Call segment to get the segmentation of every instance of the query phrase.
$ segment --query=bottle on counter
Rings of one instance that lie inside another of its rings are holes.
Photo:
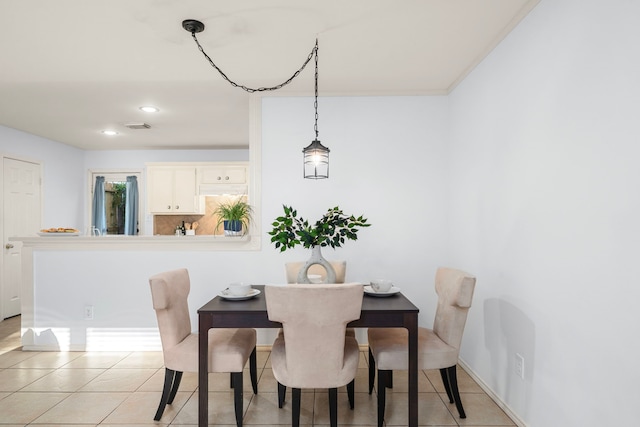
[[[185,223],[186,222],[182,221],[181,229],[181,233],[183,236],[187,234],[186,233]]]

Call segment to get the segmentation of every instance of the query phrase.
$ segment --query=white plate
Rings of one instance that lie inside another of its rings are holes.
[[[49,237],[56,236],[54,237],[67,236],[78,236],[81,234],[78,232],[38,232],[37,234],[42,237]]]
[[[386,292],[378,292],[374,291],[372,287],[369,285],[365,285],[364,288],[364,292],[368,295],[374,296],[377,297],[386,297],[391,296],[401,291],[399,287],[392,286],[390,290]]]
[[[260,290],[256,289],[252,289],[248,294],[244,295],[231,295],[228,291],[228,289],[225,289],[218,294],[221,298],[229,300],[245,300],[250,299],[260,294],[261,292]]]

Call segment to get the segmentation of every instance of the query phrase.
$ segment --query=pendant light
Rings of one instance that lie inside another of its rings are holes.
[[[318,104],[318,41],[317,39],[314,47],[303,64],[289,79],[278,85],[270,87],[251,88],[237,83],[228,78],[226,74],[219,68],[205,52],[197,39],[196,34],[203,31],[205,27],[203,23],[199,21],[191,19],[187,19],[182,22],[182,26],[186,31],[190,32],[198,48],[213,68],[215,68],[223,78],[233,86],[240,88],[250,93],[277,90],[285,86],[295,79],[315,55],[315,97],[314,101],[315,119],[314,132],[315,130],[315,139],[308,146],[303,149],[304,174],[304,178],[313,179],[321,179],[328,178],[329,160],[329,149],[321,144],[318,138]]]
[[[315,131],[315,139],[308,146],[303,149],[303,156],[304,178],[311,179],[324,179],[329,177],[329,148],[322,145],[318,138],[318,51],[318,43],[316,38],[315,55],[315,98],[314,102],[315,118],[314,133]]]

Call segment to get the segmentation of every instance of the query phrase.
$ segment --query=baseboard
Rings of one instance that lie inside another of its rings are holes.
[[[459,365],[484,391],[506,414],[518,427],[527,427],[526,423],[517,416],[506,403],[501,400],[495,393],[462,359],[459,359]]]

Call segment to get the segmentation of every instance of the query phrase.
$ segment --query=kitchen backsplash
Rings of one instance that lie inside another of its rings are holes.
[[[212,214],[217,207],[219,202],[218,197],[217,196],[205,197],[205,215],[154,215],[154,219],[153,226],[155,235],[175,235],[176,226],[182,225],[182,221],[191,224],[197,221],[198,225],[195,231],[195,235],[213,235],[215,230],[215,226],[217,222],[217,217]],[[222,225],[215,234],[223,235]]]

